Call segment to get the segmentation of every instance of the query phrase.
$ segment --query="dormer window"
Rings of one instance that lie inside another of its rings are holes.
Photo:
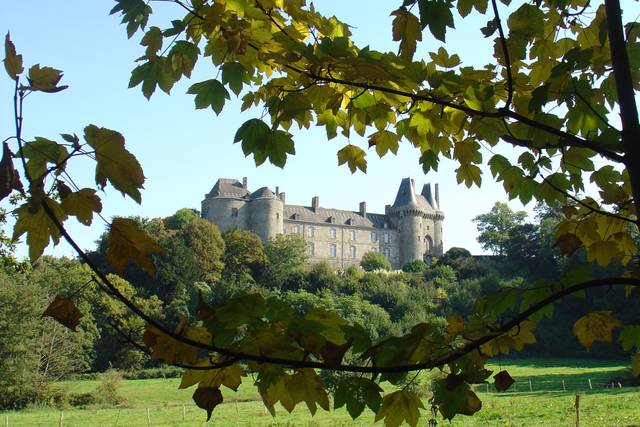
[[[327,222],[332,224],[335,223],[335,218],[333,216],[329,216],[326,221]]]
[[[297,220],[301,219],[300,218],[300,214],[299,213],[295,213],[291,215],[290,219]]]
[[[354,224],[353,223],[353,222],[352,218],[348,218],[345,222],[345,224],[350,225]]]

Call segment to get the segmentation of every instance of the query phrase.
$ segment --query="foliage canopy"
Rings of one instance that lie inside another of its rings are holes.
[[[15,135],[4,142],[0,169],[0,195],[21,194],[13,239],[26,235],[31,260],[37,259],[51,241],[68,240],[107,290],[148,324],[142,342],[155,358],[184,367],[188,384],[199,384],[193,398],[209,415],[222,400],[219,386],[234,388],[240,377],[252,371],[266,407],[273,411],[278,402],[289,411],[303,401],[311,411],[329,406],[326,390],[314,368],[348,371],[358,392],[341,394],[355,418],[364,407],[357,396],[388,426],[417,423],[424,403],[411,391],[403,389],[382,396],[375,381],[401,382],[409,371],[438,368],[447,376],[435,383],[431,405],[447,419],[479,411],[481,403],[469,385],[487,380],[492,374],[483,368],[486,357],[518,350],[536,341],[534,330],[541,311],[562,297],[593,287],[627,285],[629,290],[640,285],[637,236],[640,195],[640,128],[634,92],[640,87],[640,28],[636,22],[624,23],[619,0],[542,0],[505,7],[509,0],[405,0],[392,13],[391,39],[398,42],[397,54],[354,45],[349,26],[334,17],[326,17],[301,0],[174,0],[177,13],[187,12],[161,27],[150,24],[153,1],[117,0],[112,12],[121,16],[129,37],[141,31],[144,52],[128,83],[150,98],[157,88],[168,93],[178,80],[188,77],[202,56],[207,57],[222,75],[190,86],[197,108],[210,108],[219,115],[231,93],[242,97],[244,111],[252,105],[264,107],[264,115],[241,124],[234,140],[259,165],[268,161],[282,168],[296,149],[290,126],[307,128],[314,124],[325,128],[328,139],[354,133],[366,138],[378,157],[396,152],[400,142],[416,146],[424,172],[437,169],[442,157],[457,161],[456,180],[468,187],[482,184],[481,164],[487,164],[510,198],[561,205],[563,217],[556,230],[557,244],[567,255],[584,248],[587,259],[620,272],[600,279],[571,273],[531,289],[504,288],[478,299],[475,315],[449,315],[446,328],[427,322],[415,325],[408,333],[373,343],[363,327],[348,322],[334,312],[313,307],[300,316],[277,300],[254,293],[239,294],[214,307],[201,300],[196,323],[181,319],[173,329],[157,321],[128,298],[75,244],[63,225],[71,216],[88,225],[103,207],[94,188],[76,188],[64,174],[68,161],[82,154],[96,162],[95,177],[97,189],[110,185],[140,203],[144,178],[142,168],[116,131],[92,125],[85,127],[82,141],[74,134],[61,134],[62,143],[43,138],[22,140],[23,105],[27,94],[61,92],[62,71],[36,64],[26,70],[8,33],[5,39],[5,70],[15,82]],[[119,272],[131,263],[154,275],[153,255],[164,251],[134,220],[114,218],[108,236],[107,258]],[[487,17],[487,25],[479,30],[495,49],[484,67],[467,66],[459,55],[442,48],[417,58],[423,40],[432,36],[441,41],[473,11]],[[595,341],[609,341],[617,328],[628,341],[633,325],[625,325],[610,311],[596,311],[575,322],[574,331],[587,348]],[[225,236],[225,246],[236,245],[235,261],[249,269],[264,261],[264,252],[237,233]],[[351,142],[337,151],[338,164],[366,172],[368,151]],[[495,153],[505,145],[522,149],[517,159]],[[71,325],[73,308],[65,305],[63,320]],[[633,357],[634,373],[639,371],[640,358]],[[22,163],[24,184],[14,165]],[[481,147],[492,154],[487,160]],[[619,110],[620,123],[612,117]]]

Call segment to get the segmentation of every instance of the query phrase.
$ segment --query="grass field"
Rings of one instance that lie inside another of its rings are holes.
[[[497,372],[505,368],[516,379],[515,390],[505,393],[487,393],[485,386],[476,386],[484,408],[473,417],[456,417],[451,426],[575,426],[575,394],[580,393],[580,426],[623,426],[640,425],[640,388],[610,388],[610,379],[623,375],[624,362],[566,359],[522,359],[492,363],[490,368]],[[123,380],[119,393],[128,400],[125,408],[64,408],[62,426],[147,426],[149,419],[152,426],[328,426],[366,426],[374,424],[373,414],[367,413],[354,422],[344,410],[326,412],[321,410],[312,418],[304,405],[299,406],[291,415],[281,408],[274,419],[266,412],[255,389],[249,379],[243,383],[237,393],[226,390],[224,403],[215,409],[212,420],[205,424],[205,413],[193,405],[191,399],[192,389],[178,390],[179,379]],[[0,413],[0,427],[8,420],[10,426],[58,426],[61,409],[42,408]],[[74,393],[90,392],[96,388],[98,381],[78,381],[64,384]],[[425,410],[421,425],[426,425],[429,415]],[[450,425],[446,421],[439,419],[438,425]],[[591,379],[593,390],[589,390],[588,379]],[[567,390],[563,391],[562,379]],[[529,391],[529,379],[533,391]]]

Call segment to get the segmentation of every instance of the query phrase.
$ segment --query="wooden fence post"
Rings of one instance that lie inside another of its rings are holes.
[[[60,413],[58,427],[62,427],[63,425],[63,423],[64,415],[62,410]]]
[[[565,380],[563,379],[562,381],[563,391],[566,391]]]
[[[575,399],[575,404],[574,404],[576,412],[576,424],[575,422],[576,427],[579,427],[580,423],[580,395],[578,394],[576,394]]]
[[[147,426],[150,426],[151,425],[150,414],[150,409],[148,408],[146,409],[147,413]]]
[[[490,384],[486,383],[486,392],[489,393],[489,385]]]
[[[115,423],[115,427],[118,427],[119,420],[121,411],[121,409],[118,409],[118,410]]]
[[[5,415],[5,427],[9,427],[9,417],[8,415],[9,414]]]
[[[235,400],[235,407],[237,416],[239,417],[239,413],[238,402],[239,401]]]
[[[622,388],[621,382],[618,382],[618,387],[621,388]]]
[[[534,391],[532,389],[532,382],[530,378],[529,379],[529,386],[530,392]]]
[[[186,419],[186,408],[184,404],[182,406],[182,421],[185,421]]]
[[[588,380],[589,389],[592,390],[592,383],[590,377]]]

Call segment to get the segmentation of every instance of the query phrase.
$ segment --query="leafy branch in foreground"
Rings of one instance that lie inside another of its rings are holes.
[[[118,0],[111,13],[121,13],[129,37],[143,29],[141,64],[133,70],[129,86],[140,86],[148,99],[158,87],[168,93],[179,79],[190,76],[201,55],[208,56],[221,71],[222,78],[193,84],[187,93],[195,95],[196,108],[211,108],[218,115],[232,92],[243,98],[242,110],[260,104],[271,122],[252,118],[240,127],[234,140],[260,164],[268,160],[281,168],[295,151],[291,125],[307,128],[313,123],[325,127],[329,139],[352,132],[365,137],[381,158],[405,141],[417,148],[424,171],[436,170],[442,156],[458,162],[457,179],[469,187],[481,184],[482,144],[497,148],[507,144],[523,149],[516,161],[496,153],[486,162],[511,198],[563,204],[564,219],[557,228],[558,246],[567,254],[583,247],[589,260],[620,269],[622,275],[597,279],[564,279],[532,289],[503,289],[479,299],[472,316],[449,315],[446,328],[428,322],[416,325],[403,335],[373,342],[364,328],[329,311],[314,307],[300,316],[279,300],[250,293],[239,294],[214,307],[200,301],[196,322],[181,321],[172,329],[150,317],[116,287],[76,244],[64,226],[71,215],[87,226],[103,206],[95,189],[77,187],[66,171],[67,163],[80,154],[96,160],[96,189],[109,185],[140,203],[145,174],[118,132],[90,125],[84,129],[83,142],[76,135],[62,134],[63,142],[22,139],[23,106],[26,95],[33,92],[55,93],[67,87],[59,85],[63,72],[34,64],[22,83],[23,60],[6,34],[4,67],[14,83],[15,136],[5,141],[0,169],[0,194],[4,198],[15,192],[25,197],[15,211],[14,240],[25,234],[32,261],[38,258],[51,241],[66,240],[93,271],[107,292],[148,323],[141,346],[166,363],[191,367],[184,372],[181,387],[197,386],[193,400],[209,414],[222,402],[221,385],[236,390],[243,376],[251,372],[266,407],[274,414],[276,402],[289,411],[303,401],[312,413],[330,406],[327,392],[316,368],[351,372],[335,391],[334,408],[345,405],[354,419],[367,407],[388,425],[417,424],[424,403],[407,387],[383,395],[378,382],[402,383],[410,371],[438,368],[444,375],[434,383],[431,405],[446,418],[476,413],[482,406],[470,385],[487,381],[492,373],[484,368],[486,358],[519,350],[535,341],[534,328],[544,309],[563,297],[590,288],[624,285],[631,289],[640,286],[637,241],[640,154],[637,148],[640,132],[633,94],[638,85],[638,30],[629,22],[625,40],[618,0],[608,0],[598,6],[586,0],[523,4],[511,13],[504,26],[496,0],[473,0],[458,1],[406,0],[393,13],[392,38],[400,43],[398,54],[357,47],[351,40],[349,27],[334,17],[326,17],[296,0],[203,1],[173,1],[188,13],[164,29],[147,25],[153,9],[143,0]],[[463,19],[472,11],[493,14],[482,33],[493,38],[494,56],[485,67],[462,66],[462,58],[443,49],[429,53],[430,60],[413,60],[426,27],[440,41],[454,25],[454,11]],[[153,276],[152,254],[163,250],[130,219],[115,218],[110,224],[107,253],[110,264],[120,273],[131,261]],[[595,341],[611,341],[617,328],[625,348],[640,348],[635,325],[623,325],[613,312],[595,311],[578,320],[573,331],[587,348]],[[366,150],[351,142],[337,152],[339,164],[366,171]],[[79,314],[70,299],[59,298],[47,312],[72,327]],[[622,113],[622,132],[607,123],[615,107]],[[493,377],[499,390],[508,387],[504,373]],[[14,157],[23,165],[24,187],[14,164]],[[640,357],[633,357],[633,373],[640,372]],[[593,184],[594,194],[588,196],[587,179]],[[417,4],[420,17],[411,12]]]

